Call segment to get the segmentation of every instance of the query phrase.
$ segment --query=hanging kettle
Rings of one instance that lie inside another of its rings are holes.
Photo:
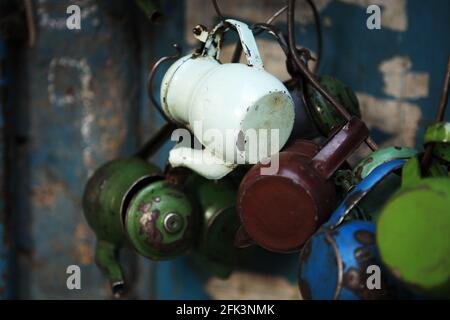
[[[219,180],[208,180],[196,174],[191,174],[186,181],[184,185],[185,192],[191,197],[193,203],[196,203],[201,226],[195,240],[192,256],[194,261],[200,269],[214,276],[224,279],[228,278],[234,268],[237,261],[237,249],[234,245],[234,236],[239,226],[239,219],[235,208],[236,200],[236,187],[233,181],[229,177],[225,177]]]
[[[351,190],[330,218],[308,241],[301,250],[299,261],[298,283],[301,296],[305,299],[384,299],[392,297],[394,289],[385,274],[381,271],[380,288],[369,288],[366,283],[369,276],[368,267],[373,265],[381,267],[375,242],[375,225],[369,222],[352,220],[348,222],[344,220],[354,206],[388,175],[402,166],[406,162],[402,160],[393,160],[377,167],[363,180]]]
[[[243,227],[236,238],[242,238],[244,231],[250,239],[268,250],[280,252],[290,252],[298,250],[322,223],[326,221],[335,207],[337,200],[335,187],[330,177],[360,145],[368,137],[368,130],[364,123],[357,118],[353,118],[327,141],[320,150],[312,145],[307,148],[295,144],[271,158],[270,166],[278,162],[278,170],[270,174],[264,172],[268,164],[258,164],[252,167],[241,182],[238,192],[237,207]]]
[[[97,237],[95,255],[96,263],[110,281],[113,294],[118,298],[123,292],[125,283],[122,269],[120,265],[119,256],[120,249],[128,242],[141,255],[154,260],[162,260],[176,257],[184,253],[192,245],[193,225],[193,210],[187,197],[175,186],[166,181],[157,167],[140,158],[132,157],[127,159],[115,160],[107,163],[98,169],[89,180],[83,193],[83,212],[88,223],[95,233]]]
[[[434,144],[433,152],[433,156],[437,158],[440,161],[450,167],[450,122],[439,122],[430,126],[426,129],[424,137],[424,141],[425,145]]]
[[[163,111],[172,121],[189,128],[205,149],[192,149],[190,145],[177,145],[170,151],[169,162],[173,167],[185,166],[209,179],[218,179],[229,173],[239,164],[256,163],[262,159],[278,152],[287,141],[292,130],[294,118],[294,108],[292,98],[283,83],[265,70],[252,32],[247,25],[239,21],[228,19],[225,23],[221,22],[209,33],[202,52],[188,55],[175,62],[167,71],[161,84],[161,98]],[[236,29],[243,46],[247,64],[233,63],[220,64],[219,55],[223,35],[231,26]],[[261,152],[261,145],[268,152]]]
[[[402,174],[402,189],[386,204],[381,213],[377,225],[377,242],[382,260],[394,277],[412,291],[422,295],[434,298],[450,298],[450,239],[448,231],[450,227],[450,180],[449,176],[421,178],[418,159],[414,157],[404,166]]]

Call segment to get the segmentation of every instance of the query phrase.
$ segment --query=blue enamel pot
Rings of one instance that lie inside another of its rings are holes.
[[[304,246],[300,254],[298,275],[300,293],[303,299],[326,299],[349,300],[383,299],[396,298],[396,289],[387,278],[387,273],[383,271],[376,246],[375,235],[375,226],[372,222],[352,220],[343,222],[346,215],[379,183],[389,174],[403,166],[406,160],[393,160],[377,167],[363,180],[351,190],[329,219],[308,241]]]

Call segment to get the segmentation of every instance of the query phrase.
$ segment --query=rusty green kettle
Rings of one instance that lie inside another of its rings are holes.
[[[119,259],[119,252],[122,246],[128,242],[139,254],[154,260],[159,260],[173,258],[185,252],[191,246],[193,210],[187,196],[175,186],[166,181],[156,166],[136,157],[111,161],[99,168],[89,180],[85,189],[83,197],[83,209],[86,220],[97,236],[96,247],[96,263],[110,281],[114,296],[120,296],[124,288],[124,278]]]
[[[234,245],[234,237],[239,227],[240,223],[236,210],[236,197],[237,187],[229,176],[225,177],[219,180],[208,180],[196,174],[191,174],[184,184],[184,191],[193,198],[192,202],[197,204],[200,229],[197,235],[193,251],[193,259],[200,269],[207,271],[211,275],[224,279],[230,275],[234,268],[237,261],[237,249]]]

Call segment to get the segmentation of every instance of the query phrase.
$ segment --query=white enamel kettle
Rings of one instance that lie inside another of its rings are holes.
[[[176,61],[167,71],[161,84],[161,98],[163,111],[173,121],[189,128],[204,147],[203,149],[193,149],[189,146],[176,145],[170,152],[169,161],[173,167],[184,166],[209,179],[219,179],[229,173],[239,164],[248,163],[253,164],[280,151],[288,139],[292,130],[294,121],[294,106],[292,98],[283,83],[265,70],[252,32],[246,24],[229,18],[225,23],[220,23],[208,34],[203,51],[185,56]],[[228,30],[233,25],[238,32],[248,64],[232,63],[221,64],[218,59],[224,32]]]

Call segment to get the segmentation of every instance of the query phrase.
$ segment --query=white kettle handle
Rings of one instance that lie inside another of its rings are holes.
[[[229,24],[233,25],[238,33],[245,56],[247,61],[247,65],[259,69],[264,69],[263,62],[260,55],[256,42],[255,38],[252,31],[246,23],[232,19],[228,19],[225,21]],[[208,36],[203,53],[203,55],[207,55],[212,56],[217,59],[219,58],[220,47],[223,36],[224,28],[225,26],[223,22],[220,22],[211,32]]]

